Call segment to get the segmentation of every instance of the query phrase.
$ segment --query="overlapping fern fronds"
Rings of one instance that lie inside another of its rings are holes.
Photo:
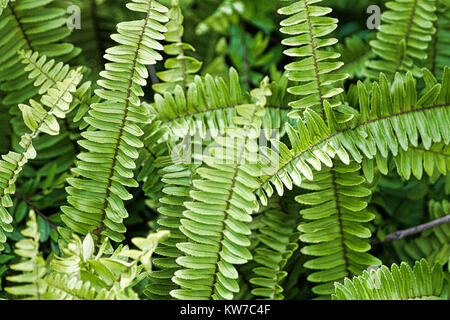
[[[258,243],[253,250],[254,254],[251,276],[249,280],[251,287],[251,295],[261,298],[273,300],[284,299],[282,285],[283,281],[288,274],[284,269],[287,262],[298,247],[299,233],[295,230],[298,224],[299,218],[297,211],[291,212],[280,207],[279,198],[275,197],[262,212],[258,214],[258,229],[252,232],[252,236]]]
[[[1,73],[0,80],[0,91],[5,92],[6,96],[2,99],[1,103],[5,105],[12,105],[25,102],[28,99],[33,97],[37,94],[38,89],[31,85],[32,80],[27,77],[27,73],[20,62],[20,57],[16,54],[16,50],[23,49],[37,51],[42,55],[52,58],[56,58],[60,61],[64,62],[68,61],[80,53],[80,49],[75,48],[73,44],[67,43],[63,43],[62,40],[68,37],[72,31],[68,28],[60,27],[66,24],[65,10],[63,9],[52,7],[52,1],[44,0],[38,0],[34,1],[19,1],[9,2],[6,6],[1,16],[0,25],[0,69]]]
[[[236,127],[226,129],[227,136],[215,138],[216,146],[211,148],[211,156],[203,156],[202,160],[205,164],[196,171],[200,178],[193,181],[194,189],[190,192],[190,196],[194,201],[184,203],[187,210],[183,212],[184,219],[180,228],[189,241],[175,245],[185,254],[176,260],[183,268],[175,272],[174,282],[180,285],[181,289],[177,289],[170,292],[173,297],[180,299],[232,299],[234,294],[239,291],[238,280],[238,273],[234,265],[245,263],[253,257],[246,247],[250,245],[248,237],[250,230],[246,224],[252,220],[251,213],[259,208],[252,190],[257,184],[257,179],[261,172],[256,158],[258,149],[255,140],[259,135],[264,108],[267,101],[266,96],[271,95],[266,80],[261,87],[252,91],[252,96],[256,101],[252,104],[245,104],[236,106],[237,116],[233,119]]]
[[[183,211],[186,210],[184,202],[190,200],[189,193],[192,188],[196,166],[179,162],[163,169],[162,181],[165,185],[163,191],[166,196],[160,199],[162,206],[158,208],[159,214],[157,222],[159,228],[171,231],[168,239],[160,243],[156,251],[159,256],[153,259],[153,264],[161,270],[154,270],[149,277],[149,283],[146,288],[146,295],[151,298],[158,299],[171,299],[170,291],[178,288],[178,284],[171,281],[176,271],[182,267],[175,261],[184,254],[176,246],[177,243],[187,241],[187,237],[182,233],[182,229],[190,230],[195,228],[195,223],[184,221]]]
[[[72,101],[72,93],[76,91],[76,87],[80,82],[82,77],[79,69],[71,71],[68,77],[63,81],[56,84],[55,88],[49,89],[45,95],[41,99],[41,104],[31,99],[29,105],[21,104],[19,107],[23,114],[23,121],[31,132],[25,133],[21,138],[19,144],[22,150],[18,152],[11,151],[7,154],[2,156],[0,163],[0,197],[1,201],[0,206],[0,249],[4,249],[2,244],[7,240],[3,231],[12,232],[11,224],[12,218],[7,209],[13,205],[11,195],[14,195],[16,188],[15,183],[26,163],[31,159],[36,158],[36,151],[33,145],[33,140],[42,132],[51,135],[58,135],[60,128],[56,118],[64,118]],[[45,109],[43,105],[49,109]]]

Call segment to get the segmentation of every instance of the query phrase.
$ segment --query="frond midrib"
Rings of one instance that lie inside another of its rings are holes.
[[[316,80],[320,102],[321,109],[320,110],[322,118],[324,116],[323,112],[324,108],[324,100],[322,95],[322,91],[320,78],[318,64],[316,54],[316,47],[314,39],[314,35],[313,35],[311,18],[310,16],[308,0],[304,0],[305,4],[306,18],[308,25],[309,33],[309,37],[312,50],[312,55]]]
[[[331,179],[333,189],[333,193],[335,200],[337,213],[337,217],[339,225],[339,231],[341,238],[341,243],[343,256],[345,263],[345,270],[348,276],[350,274],[349,267],[349,263],[347,255],[347,250],[345,242],[345,237],[343,223],[342,219],[342,215],[339,195],[337,189],[336,176],[335,172],[333,168],[330,168]]]
[[[171,122],[181,119],[185,119],[185,118],[205,113],[212,112],[220,110],[234,109],[238,104],[234,105],[219,106],[205,109],[204,109],[178,115],[174,117],[164,119],[160,117],[156,118],[166,124],[168,124]],[[290,110],[293,108],[285,106],[266,105],[265,108],[273,109],[286,110]]]

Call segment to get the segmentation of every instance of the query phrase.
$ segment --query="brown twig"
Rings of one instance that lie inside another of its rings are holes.
[[[398,240],[411,235],[419,233],[425,230],[433,228],[441,225],[450,222],[450,214],[441,218],[416,226],[404,230],[400,230],[393,233],[389,234],[385,237],[383,242],[389,242]],[[382,242],[378,239],[374,239],[371,241],[373,245]]]
[[[58,227],[50,221],[49,221],[48,217],[44,214],[32,204],[30,200],[24,196],[18,191],[16,191],[15,194],[15,196],[21,199],[40,216],[41,216],[48,225],[55,230],[57,230]]]

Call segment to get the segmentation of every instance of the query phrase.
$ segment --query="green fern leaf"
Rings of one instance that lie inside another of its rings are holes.
[[[411,240],[403,239],[393,242],[393,245],[398,256],[404,261],[410,261],[419,260],[423,258],[427,259],[431,263],[438,263],[442,265],[447,265],[450,261],[450,224],[442,224],[433,228],[431,233],[429,232],[424,232],[418,237]],[[429,215],[430,220],[434,220],[442,218],[450,214],[450,203],[446,200],[439,202],[433,200],[429,202]]]
[[[272,200],[268,207],[263,212],[258,215],[259,226],[256,232],[252,232],[252,237],[254,236],[261,244],[254,249],[254,264],[251,277],[249,281],[252,285],[251,291],[252,295],[272,300],[279,300],[284,299],[282,283],[287,274],[284,268],[288,260],[298,247],[299,232],[295,232],[299,219],[296,211],[294,215],[283,210],[280,206],[279,200],[275,197],[275,201]]]
[[[313,6],[314,3],[321,2],[323,0],[299,0],[286,7],[279,9],[278,13],[291,16],[281,22],[281,32],[293,36],[282,41],[282,44],[295,47],[285,50],[285,54],[292,57],[301,57],[301,60],[286,65],[287,75],[290,80],[300,82],[301,85],[291,87],[287,90],[294,95],[306,96],[289,104],[292,108],[308,108],[315,107],[317,112],[323,113],[324,108],[324,100],[332,98],[344,91],[342,88],[337,88],[333,86],[336,82],[347,78],[349,74],[340,74],[335,71],[342,67],[343,63],[339,61],[332,61],[340,57],[339,53],[332,52],[331,50],[319,50],[322,48],[335,44],[337,40],[333,38],[322,38],[336,29],[337,25],[337,19],[324,16],[331,12],[330,8],[325,7]],[[291,116],[298,117],[298,112],[294,111],[290,113]],[[339,102],[333,102],[333,106],[339,105]]]
[[[162,168],[162,181],[165,185],[163,191],[166,196],[160,199],[162,206],[158,208],[159,216],[157,221],[158,227],[170,231],[170,237],[165,241],[161,243],[156,252],[160,257],[153,258],[153,264],[161,269],[152,272],[149,277],[149,284],[146,288],[145,293],[148,297],[155,299],[171,299],[170,291],[179,287],[171,280],[177,270],[181,268],[176,262],[177,258],[184,254],[177,248],[175,244],[187,241],[186,237],[180,230],[183,213],[185,209],[183,203],[190,200],[189,193],[193,186],[192,181],[196,166],[180,163]]]
[[[188,85],[194,80],[194,76],[201,68],[203,64],[196,59],[185,54],[187,50],[195,52],[195,48],[191,45],[183,42],[182,39],[184,31],[183,24],[184,18],[179,4],[179,0],[172,0],[172,6],[168,14],[170,20],[166,25],[167,31],[165,34],[165,40],[171,44],[164,45],[164,52],[171,56],[176,56],[166,59],[164,65],[166,70],[158,72],[157,76],[164,82],[155,84],[152,87],[157,93],[172,92],[177,84],[183,86],[186,96]]]
[[[301,241],[312,244],[302,248],[301,252],[305,254],[315,256],[304,264],[306,268],[316,270],[308,276],[308,280],[319,284],[312,288],[313,292],[320,295],[328,295],[332,293],[334,288],[333,283],[351,275],[357,275],[368,266],[381,264],[380,260],[367,253],[370,248],[369,240],[371,233],[364,223],[371,221],[375,216],[366,210],[368,198],[371,194],[371,190],[364,186],[364,178],[357,173],[361,166],[354,163],[345,165],[335,160],[333,168],[323,169],[315,175],[312,182],[302,184],[302,188],[314,191],[296,196],[296,201],[312,207],[301,210],[303,218],[310,221],[300,224],[299,228]]]
[[[119,33],[112,35],[112,39],[120,44],[107,50],[104,58],[112,62],[105,65],[106,70],[100,74],[103,78],[97,83],[105,89],[99,89],[94,92],[105,101],[92,104],[88,115],[83,119],[91,126],[81,134],[86,139],[78,143],[88,151],[78,154],[79,162],[73,172],[80,177],[67,179],[70,185],[67,189],[69,206],[62,206],[63,215],[62,219],[68,227],[80,234],[87,234],[92,231],[96,237],[102,235],[118,242],[122,241],[125,228],[122,220],[129,216],[122,202],[132,197],[125,187],[137,187],[137,183],[133,178],[133,170],[136,166],[135,161],[138,157],[138,151],[143,145],[139,138],[144,133],[138,125],[149,122],[148,112],[141,102],[139,97],[143,96],[142,86],[146,84],[148,73],[145,66],[154,64],[163,57],[155,50],[163,49],[158,40],[163,40],[166,29],[160,22],[167,22],[168,18],[164,14],[168,9],[155,1],[142,1],[134,0],[126,5],[130,10],[147,13],[145,19],[119,23],[117,27]]]
[[[371,78],[378,78],[379,72],[384,72],[391,80],[397,72],[405,72],[410,71],[414,76],[419,77],[421,73],[415,62],[427,59],[427,51],[433,35],[436,31],[433,22],[437,19],[435,13],[435,1],[429,0],[411,0],[403,1],[398,0],[386,2],[387,9],[382,15],[382,23],[377,34],[377,39],[370,42],[373,52],[378,56],[376,60],[372,60],[367,63],[367,76]]]
[[[46,288],[42,281],[42,279],[46,273],[46,265],[41,253],[39,251],[39,241],[40,235],[38,231],[38,227],[35,213],[30,211],[27,226],[21,233],[25,238],[17,242],[15,252],[18,256],[22,257],[22,261],[9,267],[13,270],[22,272],[20,274],[7,277],[7,280],[21,284],[14,286],[5,288],[5,291],[13,295],[27,297],[24,299],[40,299],[40,296],[44,293]]]

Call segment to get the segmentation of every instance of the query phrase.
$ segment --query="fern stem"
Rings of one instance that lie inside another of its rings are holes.
[[[48,217],[44,214],[32,204],[32,203],[28,198],[24,196],[18,191],[16,191],[14,195],[19,198],[21,199],[32,209],[40,216],[44,219],[44,220],[52,229],[57,230],[58,227],[50,221],[49,221]]]
[[[218,110],[235,109],[236,105],[225,105],[227,106],[222,106],[206,109],[204,109],[188,113],[184,113],[180,115],[170,118],[164,119],[160,119],[162,122],[167,123],[180,119],[185,118],[204,113],[217,111]],[[290,107],[282,106],[266,105],[265,108],[270,109],[291,110],[292,108]]]

